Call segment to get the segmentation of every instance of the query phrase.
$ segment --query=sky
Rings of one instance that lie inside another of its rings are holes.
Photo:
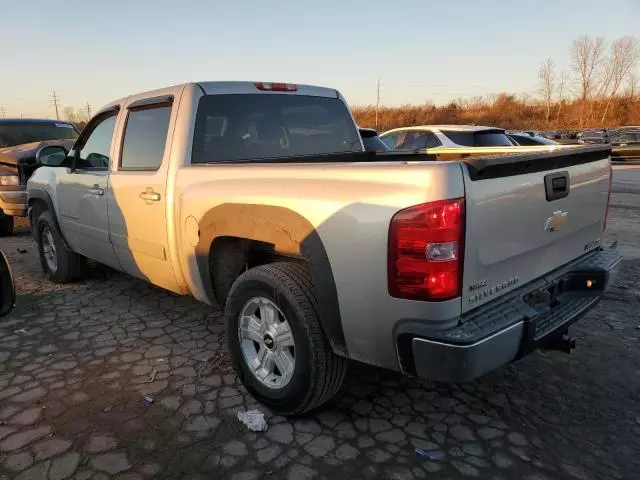
[[[110,0],[53,2],[49,0],[1,0],[0,116],[55,116],[49,97],[55,89],[62,105],[78,108],[89,103],[94,112],[110,101],[132,94],[185,82],[211,80],[249,80],[315,84],[340,89],[350,105],[375,104],[378,78],[381,105],[444,103],[460,97],[470,97],[503,92],[536,95],[538,68],[546,57],[554,59],[558,70],[570,70],[569,50],[572,40],[582,35],[600,36],[610,41],[623,35],[640,35],[640,0],[537,0],[533,1],[457,0],[408,0],[396,1],[324,0],[320,2],[297,0]]]

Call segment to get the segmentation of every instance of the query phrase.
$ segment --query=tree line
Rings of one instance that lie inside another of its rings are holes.
[[[466,124],[493,125],[511,129],[528,129],[551,130],[561,129],[580,130],[586,128],[611,128],[623,125],[640,125],[640,83],[637,70],[640,62],[640,42],[637,38],[627,36],[616,39],[610,43],[601,37],[591,37],[585,35],[573,41],[570,50],[570,71],[558,71],[554,61],[549,57],[540,65],[538,76],[538,94],[536,98],[504,92],[499,94],[475,97],[470,99],[457,99],[444,106],[436,106],[430,103],[422,105],[406,105],[395,107],[356,106],[352,109],[359,126],[376,128],[381,131],[402,126],[426,124]]]

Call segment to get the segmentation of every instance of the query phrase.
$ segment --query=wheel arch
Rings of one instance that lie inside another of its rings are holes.
[[[254,204],[224,204],[213,208],[206,212],[199,221],[199,240],[196,249],[196,261],[199,275],[207,295],[211,301],[223,305],[226,298],[226,292],[216,292],[215,263],[218,259],[235,257],[231,262],[238,262],[230,269],[233,280],[250,264],[246,252],[260,251],[269,252],[273,255],[272,260],[260,261],[258,264],[281,260],[285,257],[292,261],[304,261],[308,266],[312,277],[320,315],[320,324],[334,352],[343,356],[349,356],[342,327],[337,291],[332,270],[324,244],[317,231],[309,221],[301,215],[285,207]],[[228,245],[235,245],[237,250],[216,251],[218,247],[233,248]]]
[[[28,205],[29,209],[28,212],[29,220],[32,227],[32,232],[35,240],[36,237],[35,224],[37,219],[33,218],[34,208],[40,201],[45,204],[47,210],[51,212],[51,215],[56,227],[58,230],[66,248],[70,249],[64,233],[60,225],[51,196],[49,194],[45,189],[35,187],[37,188],[30,188],[28,192]]]

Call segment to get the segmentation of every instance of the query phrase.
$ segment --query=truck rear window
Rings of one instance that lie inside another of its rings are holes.
[[[442,130],[441,133],[448,137],[453,142],[461,146],[476,147],[509,146],[513,146],[513,144],[502,130],[487,130],[474,132],[470,131],[448,131]]]
[[[192,163],[229,162],[255,160],[282,159],[306,155],[330,154],[362,151],[359,135],[346,106],[340,99],[286,94],[228,94],[203,96],[200,100],[197,112],[192,152]]]

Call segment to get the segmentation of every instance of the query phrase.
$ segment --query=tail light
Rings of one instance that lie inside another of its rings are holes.
[[[411,207],[396,213],[391,221],[389,233],[388,258],[388,291],[393,297],[418,300],[443,301],[459,297],[461,293],[462,257],[464,249],[464,232],[465,208],[463,199],[455,199],[428,203]]]
[[[298,90],[298,86],[294,84],[262,82],[257,82],[259,83],[255,83],[255,87],[259,90],[266,91],[283,91],[292,92]]]
[[[611,196],[612,192],[612,187],[613,171],[611,163],[609,166],[609,181],[608,194],[606,207],[603,228],[603,232],[606,231],[607,227],[608,216],[609,212]]]

